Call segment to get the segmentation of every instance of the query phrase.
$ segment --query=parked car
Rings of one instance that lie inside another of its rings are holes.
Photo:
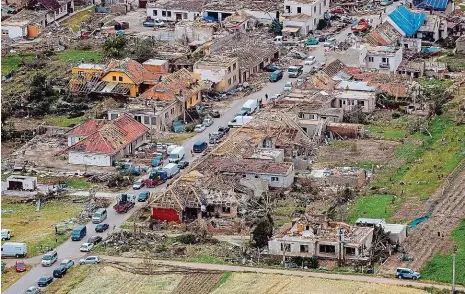
[[[319,42],[325,42],[327,38],[325,35],[321,35],[316,37],[317,38]]]
[[[315,38],[309,39],[304,41],[304,45],[309,46],[318,45],[319,43],[319,42],[318,38],[317,38],[313,37]]]
[[[136,181],[133,185],[133,189],[136,190],[140,189],[144,186],[144,182],[140,179]]]
[[[403,279],[411,279],[415,280],[420,279],[420,273],[416,272],[411,269],[407,268],[397,268],[396,271],[396,275],[395,273],[396,278]]]
[[[229,132],[230,128],[226,126],[227,127],[219,127],[218,130],[219,133],[222,133],[223,136],[227,134]]]
[[[276,82],[282,79],[283,77],[283,72],[282,70],[278,70],[273,72],[272,72],[269,79],[270,82]]]
[[[143,26],[146,27],[165,27],[165,23],[162,21],[161,21],[158,19],[152,20],[154,19],[150,19],[144,22],[143,21]]]
[[[278,100],[281,96],[281,94],[279,93],[277,94],[275,94],[270,97],[270,99],[271,101],[276,100]]]
[[[53,272],[53,277],[56,278],[62,278],[67,272],[67,270],[66,266],[61,266],[60,264],[60,266],[56,268]]]
[[[210,112],[210,116],[212,116],[214,118],[219,118],[221,116],[219,111],[218,110],[214,110]]]
[[[109,228],[109,224],[105,224],[107,223],[103,224],[98,224],[95,228],[95,232],[99,232],[100,233],[105,231]]]
[[[194,131],[198,133],[199,133],[203,132],[206,128],[204,125],[200,124],[199,124],[195,126]]]
[[[213,118],[210,118],[208,117],[204,119],[202,123],[202,125],[204,125],[206,127],[211,126],[214,122]]]
[[[83,252],[89,252],[93,249],[94,245],[95,244],[89,243],[83,243],[80,247],[80,251]]]
[[[48,285],[53,282],[53,277],[49,276],[42,276],[38,281],[38,286],[41,287],[46,287]]]
[[[284,86],[284,90],[291,90],[293,85],[292,82],[288,81],[289,82],[286,82]]]
[[[269,72],[273,72],[281,69],[279,68],[281,67],[274,65],[271,64],[266,66],[263,69],[264,71]]]
[[[316,62],[316,58],[314,56],[311,56],[307,57],[304,63],[306,65],[312,65]]]
[[[193,148],[193,152],[196,153],[200,153],[204,151],[208,146],[207,142],[203,141],[198,141],[194,143]]]
[[[42,266],[50,266],[55,263],[58,259],[58,255],[56,250],[54,249],[44,254],[41,261]]]
[[[249,112],[247,110],[243,109],[242,109],[236,113],[235,116],[248,116],[249,114]]]
[[[79,260],[80,265],[87,264],[96,264],[100,263],[101,260],[100,259],[98,256],[89,256],[85,258]]]
[[[152,162],[152,167],[154,167],[161,166],[163,164],[163,160],[162,156],[155,156]]]
[[[70,259],[64,259],[60,264],[60,266],[63,266],[67,268],[67,269],[71,268],[74,264],[74,261]]]
[[[26,271],[26,266],[24,262],[25,261],[20,260],[18,261],[16,261],[15,266],[15,271],[18,272],[22,272]]]
[[[189,164],[189,162],[187,161],[180,161],[178,164],[179,169],[183,169],[187,167]]]
[[[146,191],[142,192],[141,192],[138,197],[138,202],[143,202],[147,201],[150,195],[150,192]]]
[[[25,294],[37,294],[41,292],[41,289],[35,286],[32,286],[28,288],[25,292]]]
[[[334,38],[328,38],[324,43],[324,47],[329,47],[336,44],[337,40]]]
[[[103,240],[101,236],[92,236],[88,239],[88,243],[90,243],[94,245],[95,245],[102,241]]]

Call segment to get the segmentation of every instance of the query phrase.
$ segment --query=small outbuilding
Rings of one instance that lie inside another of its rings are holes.
[[[17,175],[13,175],[7,178],[7,190],[22,190],[33,191],[37,189],[37,177],[23,176]]]

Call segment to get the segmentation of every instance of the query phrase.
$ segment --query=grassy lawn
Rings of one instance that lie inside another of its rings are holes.
[[[5,74],[12,71],[12,70],[16,70],[20,68],[21,61],[21,57],[17,55],[13,56],[8,56],[2,57],[1,68],[1,74]],[[25,62],[28,62],[34,59],[34,56],[25,56],[24,58]]]
[[[465,69],[465,56],[459,55],[447,55],[442,57],[441,57],[437,60],[440,62],[444,62],[447,64],[451,71],[461,71]]]
[[[370,136],[377,137],[383,137],[388,140],[391,139],[400,139],[405,137],[406,133],[405,129],[398,128],[394,126],[369,126],[368,129],[370,133]]]
[[[95,7],[93,7],[86,10],[80,12],[70,17],[60,24],[68,27],[71,28],[73,32],[78,32],[80,29],[81,22],[83,22],[89,19],[94,11],[95,11]]]
[[[367,197],[359,198],[358,200],[352,209],[349,219],[349,222],[354,223],[359,217],[370,218],[387,218],[393,213],[394,207],[391,203],[392,201],[392,195],[372,195]]]
[[[375,174],[371,186],[384,187],[390,193],[398,196],[395,206],[399,206],[405,201],[412,201],[417,203],[428,198],[433,192],[437,190],[447,176],[465,157],[461,152],[465,151],[465,143],[457,139],[461,138],[465,139],[465,125],[458,126],[445,115],[434,118],[428,128],[432,136],[417,133],[411,136],[412,141],[408,141],[397,147],[394,153],[396,157],[406,163],[400,166],[388,165]],[[377,197],[364,197],[357,200],[350,214],[350,221],[355,220],[359,217],[380,217],[389,218],[395,211],[394,207],[390,207],[389,203],[383,202]],[[389,202],[390,198],[384,201]]]
[[[88,119],[84,116],[73,118],[68,118],[68,116],[64,115],[60,116],[56,115],[47,115],[43,118],[46,124],[60,127],[68,127],[75,126],[87,120]]]
[[[82,60],[80,59],[84,59],[87,63],[90,59],[94,59],[95,62],[99,62],[103,59],[103,54],[97,51],[72,50],[67,50],[59,52],[58,51],[57,56],[58,60],[68,62],[78,62]]]
[[[19,273],[15,271],[14,267],[10,267],[5,269],[5,270],[1,275],[1,282],[2,290],[4,291],[10,287],[14,284],[25,275],[29,272],[28,271],[33,267],[26,265],[26,272]]]
[[[81,283],[88,277],[90,273],[95,272],[99,266],[93,265],[87,265],[79,266],[76,262],[74,266],[66,274],[65,278],[57,279],[45,289],[42,291],[43,293],[66,294],[70,293],[75,287]]]
[[[453,85],[454,81],[454,80],[449,79],[445,80],[435,79],[427,79],[421,78],[423,79],[419,79],[419,81],[420,85],[425,86],[442,86],[449,87]]]
[[[170,138],[166,139],[163,139],[162,142],[165,143],[181,144],[186,140],[192,138],[197,133],[191,132],[189,133],[185,133],[173,134]]]
[[[41,254],[40,247],[55,247],[69,238],[70,234],[58,235],[57,243],[55,239],[55,224],[60,221],[75,217],[81,212],[82,204],[62,201],[49,201],[41,206],[40,212],[36,212],[36,208],[34,204],[30,203],[26,204],[14,204],[2,203],[2,209],[12,210],[15,212],[6,213],[2,213],[2,228],[14,229],[14,237],[10,240],[13,242],[25,242],[28,247],[28,257],[36,256]]]
[[[204,255],[198,255],[200,256],[192,257],[181,258],[182,261],[188,262],[201,263],[219,264],[223,264],[226,262],[221,258],[216,257],[212,256]]]
[[[452,278],[452,252],[445,255],[436,255],[433,259],[429,261],[426,265],[421,271],[422,279],[429,280],[446,283],[451,283]],[[452,238],[453,242],[458,248],[456,259],[456,281],[458,284],[465,285],[465,220],[463,220],[459,226],[452,232]]]
[[[75,189],[79,189],[84,190],[89,189],[93,186],[92,183],[86,182],[88,181],[84,178],[71,178],[66,181],[66,183],[69,188]]]

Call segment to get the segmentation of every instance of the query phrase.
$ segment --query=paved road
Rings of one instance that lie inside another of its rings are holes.
[[[275,94],[281,93],[286,82],[294,79],[288,78],[285,72],[283,79],[275,83],[268,83],[263,89],[244,98],[233,102],[220,118],[214,120],[214,124],[207,128],[204,132],[197,134],[182,145],[186,148],[186,160],[191,161],[193,159],[189,151],[192,150],[193,144],[199,140],[208,141],[208,134],[216,131],[221,126],[227,126],[228,121],[234,118],[236,113],[240,110],[244,102],[250,99],[261,99],[265,102],[264,98],[266,93],[270,97]],[[54,266],[48,268],[36,266],[15,284],[4,292],[6,294],[14,294],[23,293],[29,286],[34,285],[41,276],[46,275],[52,275],[53,269],[57,267],[59,263],[63,259],[73,259],[77,263],[79,259],[86,254],[79,252],[79,247],[85,241],[79,242],[74,242],[69,240],[57,248],[59,260]],[[125,214],[118,214],[110,207],[108,210],[108,218],[105,222],[117,228],[126,221],[134,211],[141,207],[142,203],[138,203],[134,209],[129,213]],[[311,54],[316,57],[317,65],[325,61],[323,44],[319,44]],[[340,41],[344,40],[350,31],[349,27],[337,34],[336,39]],[[166,188],[166,184],[150,189],[144,188],[137,192],[144,191],[159,192]],[[88,237],[95,234],[95,224],[87,223]],[[32,264],[38,264],[41,257],[36,257],[27,260]],[[392,5],[386,8],[388,13],[395,9],[396,5]],[[304,66],[304,73],[308,73],[312,66]],[[374,25],[378,24],[380,20],[374,17]],[[104,233],[100,236],[106,237],[107,233]],[[105,197],[111,197],[111,195],[101,195]],[[200,157],[197,153],[193,158]],[[127,193],[134,193],[133,189]]]
[[[304,271],[300,270],[284,270],[264,268],[240,266],[215,264],[196,263],[162,260],[152,260],[153,263],[158,265],[182,267],[192,269],[199,269],[220,271],[241,272],[248,272],[268,274],[278,274],[294,276],[311,277],[329,279],[344,280],[364,282],[380,284],[385,284],[407,286],[411,286],[420,288],[429,287],[434,287],[442,289],[451,289],[451,285],[432,284],[424,282],[400,279],[393,279],[374,276],[362,275],[335,274],[327,272]],[[139,258],[127,258],[115,256],[100,256],[105,262],[144,263],[144,260]],[[457,290],[465,290],[465,287],[456,287]]]

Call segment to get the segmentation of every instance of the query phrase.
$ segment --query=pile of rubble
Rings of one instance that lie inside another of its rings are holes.
[[[111,247],[113,251],[120,252],[128,252],[135,249],[138,251],[152,251],[167,238],[165,235],[161,235],[150,232],[145,232],[135,231],[137,232],[123,230],[121,231],[115,232],[109,235],[107,239],[104,243],[104,247]]]
[[[103,198],[91,198],[91,200],[85,203],[81,212],[79,218],[84,219],[91,218],[93,213],[100,208],[104,208],[108,207],[111,203],[113,199]]]
[[[100,174],[94,175],[88,178],[88,182],[95,183],[103,183],[109,188],[120,188],[128,186],[132,184],[134,180],[132,176],[123,175],[119,174],[110,174],[106,173],[104,174]]]

